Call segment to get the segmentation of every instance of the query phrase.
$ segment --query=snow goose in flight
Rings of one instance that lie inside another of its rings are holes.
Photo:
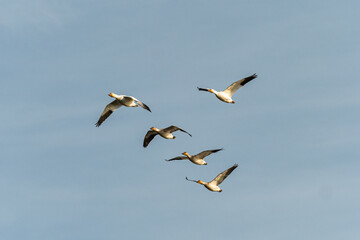
[[[229,103],[236,103],[232,100],[232,96],[236,91],[247,83],[256,78],[257,76],[258,75],[254,74],[250,76],[237,81],[232,84],[227,88],[223,91],[221,91],[219,92],[213,89],[198,88],[199,91],[207,91],[215,94],[217,98],[224,102]]]
[[[151,112],[150,108],[148,106],[137,99],[131,96],[122,95],[118,95],[110,92],[109,96],[115,98],[115,100],[107,105],[105,108],[98,121],[95,125],[98,127],[116,110],[122,106],[131,107],[136,107],[140,106],[145,109]]]
[[[204,182],[200,180],[196,181],[197,180],[191,180],[186,177],[186,180],[191,181],[204,185],[208,190],[216,192],[222,192],[222,188],[221,190],[218,186],[219,185],[225,180],[227,176],[229,176],[234,169],[239,165],[235,164],[233,166],[219,174],[210,182]]]
[[[199,165],[207,165],[207,164],[204,160],[204,158],[210,155],[219,151],[224,150],[222,149],[216,149],[212,150],[207,150],[202,152],[195,155],[189,155],[187,152],[181,153],[186,156],[179,156],[165,161],[183,160],[189,160],[193,163]]]
[[[184,130],[176,126],[172,126],[174,125],[171,126],[163,129],[159,129],[154,127],[150,128],[152,130],[149,130],[145,136],[143,144],[143,147],[147,147],[148,145],[156,135],[160,135],[162,137],[166,139],[175,139],[175,136],[172,135],[172,132],[178,131],[178,130],[186,133],[190,136],[193,136]]]

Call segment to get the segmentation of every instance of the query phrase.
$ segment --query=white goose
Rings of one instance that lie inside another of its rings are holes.
[[[110,92],[109,96],[115,98],[115,100],[107,105],[105,108],[98,121],[95,125],[98,127],[116,110],[122,106],[131,107],[136,107],[140,106],[145,109],[151,112],[150,108],[148,106],[137,99],[131,96],[122,95],[118,95]]]
[[[227,88],[223,91],[221,91],[219,92],[213,89],[198,88],[199,91],[207,91],[215,94],[218,99],[224,102],[229,103],[235,103],[232,98],[232,96],[236,91],[247,83],[256,78],[257,76],[258,75],[254,74],[250,76],[237,81],[232,84]]]
[[[207,150],[202,152],[195,155],[191,155],[186,152],[182,153],[182,154],[186,156],[179,156],[165,161],[183,160],[189,160],[193,163],[199,165],[207,165],[207,164],[204,160],[204,158],[210,155],[219,151],[224,150],[222,149],[215,149],[213,150]]]
[[[173,135],[172,136],[172,132],[178,131],[178,130],[186,133],[190,136],[192,137],[193,136],[184,130],[176,126],[173,126],[173,125],[169,127],[168,128],[160,129],[154,127],[150,128],[151,130],[146,133],[143,144],[143,147],[147,147],[148,145],[153,139],[156,135],[160,135],[162,137],[166,139],[173,139],[177,138]]]
[[[191,181],[204,185],[208,190],[216,192],[222,192],[222,188],[221,190],[218,186],[219,185],[225,180],[227,176],[231,174],[231,172],[239,165],[235,164],[233,166],[219,174],[210,182],[204,182],[200,180],[196,181],[197,180],[191,180],[186,177],[186,180]]]

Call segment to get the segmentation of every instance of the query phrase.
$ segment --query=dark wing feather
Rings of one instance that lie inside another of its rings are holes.
[[[145,104],[139,100],[135,98],[130,96],[125,96],[132,99],[139,105],[143,108],[151,112],[150,108]]]
[[[209,91],[209,89],[197,87],[199,91]]]
[[[136,101],[141,107],[149,111],[150,112],[151,112],[150,108],[144,103],[140,102],[141,101]]]
[[[114,111],[109,110],[107,111],[103,114],[101,115],[99,119],[95,125],[97,126],[95,127],[99,127],[113,112]]]
[[[211,181],[216,183],[216,185],[220,185],[226,178],[226,177],[230,175],[235,168],[239,165],[235,164],[233,166],[219,174]]]
[[[198,181],[194,180],[188,179],[186,176],[186,180],[196,182]]]
[[[143,146],[145,149],[148,145],[158,133],[156,131],[150,130],[150,132],[149,130],[145,136],[143,144]]]
[[[171,133],[178,130],[179,128],[176,126],[172,125],[168,127],[162,130],[166,131],[170,131]]]
[[[179,156],[171,159],[165,160],[168,161],[181,160],[185,160],[189,158],[183,156]]]
[[[224,149],[215,149],[213,150],[207,150],[200,153],[196,155],[196,156],[200,158],[204,158],[208,156],[213,153],[215,153]]]
[[[108,104],[105,108],[99,119],[95,125],[97,126],[95,127],[99,127],[113,112],[120,107],[121,107],[121,103],[117,100],[114,100],[114,101]]]
[[[256,73],[252,75],[243,79],[242,80],[240,83],[240,85],[244,86],[244,85],[257,77]]]
[[[186,131],[176,126],[173,125],[169,127],[164,129],[164,131],[170,131],[171,133],[178,130],[186,133],[190,136],[192,137],[192,135]]]
[[[232,84],[227,88],[223,91],[226,93],[230,94],[232,96],[236,91],[247,83],[256,78],[257,76],[258,75],[254,74],[250,76],[237,81]]]

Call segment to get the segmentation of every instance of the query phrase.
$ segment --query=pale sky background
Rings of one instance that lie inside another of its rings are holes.
[[[7,1],[0,2],[1,125],[0,196],[0,235],[3,240],[58,240],[173,239],[320,240],[358,240],[360,236],[360,169],[359,58],[360,54],[359,1],[104,1],[57,1],[37,0]],[[109,117],[99,129],[94,126],[104,108],[112,99],[106,95],[111,92],[135,96],[152,108],[152,114],[140,108],[122,108]],[[197,86],[222,90],[235,81],[257,72],[259,77],[234,94],[235,105],[221,102],[209,93],[197,91]],[[142,146],[143,137],[150,127],[166,127],[172,124],[178,125],[192,134],[192,138],[178,131],[176,140],[155,138],[146,150]],[[214,193],[197,184],[186,181],[185,177],[207,181],[235,163],[240,165],[221,186],[223,193]],[[163,159],[177,156],[184,151],[192,153],[219,147],[226,149],[209,157],[207,166],[198,166],[186,161],[167,162]]]

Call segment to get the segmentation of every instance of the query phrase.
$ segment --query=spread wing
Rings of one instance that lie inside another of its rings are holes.
[[[143,146],[145,149],[148,145],[158,133],[156,131],[150,130],[150,132],[149,130],[145,136],[143,144]]]
[[[95,125],[98,127],[113,113],[116,109],[120,108],[122,104],[118,100],[114,100],[114,101],[108,104],[105,108],[99,119]]]
[[[188,179],[186,176],[186,180],[196,182],[197,183],[199,181]]]
[[[203,159],[204,158],[212,154],[213,153],[215,153],[224,149],[215,149],[213,150],[207,150],[200,153],[196,155],[198,157]]]
[[[172,133],[172,132],[177,131],[178,131],[178,130],[186,133],[190,136],[192,137],[192,135],[184,130],[176,126],[173,125],[169,127],[164,129],[164,131],[168,131]]]
[[[232,84],[227,88],[223,91],[226,93],[232,96],[236,91],[247,83],[256,78],[257,77],[256,73],[250,76],[237,81]]]
[[[211,89],[208,89],[197,87],[199,91],[209,91]]]
[[[133,100],[139,105],[143,108],[151,112],[150,108],[144,103],[135,98],[131,96],[126,96],[123,98],[129,98]]]
[[[187,157],[183,156],[179,156],[171,159],[165,160],[168,161],[180,160],[184,160],[189,159]]]
[[[231,174],[234,169],[237,168],[238,165],[236,164],[235,163],[232,167],[224,171],[215,177],[211,182],[211,183],[215,183],[216,185],[220,185],[226,178],[227,176]]]

